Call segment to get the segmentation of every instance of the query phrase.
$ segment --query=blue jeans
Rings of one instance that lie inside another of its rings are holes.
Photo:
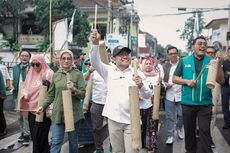
[[[65,128],[65,124],[63,123],[58,124],[52,123],[52,128],[51,126],[52,132],[52,136],[51,149],[50,153],[60,153],[62,145],[64,140]],[[79,122],[78,122],[76,123],[75,124],[75,130],[71,132],[67,132],[68,136],[69,144],[69,153],[78,153],[78,134]]]
[[[224,85],[221,89],[222,101],[222,108],[224,116],[224,120],[226,124],[230,124],[230,111],[229,107],[230,93],[230,87],[224,87]]]
[[[170,101],[166,99],[165,100],[165,107],[166,115],[167,127],[168,137],[173,137],[174,135],[175,126],[174,126],[176,123],[176,128],[179,129],[181,129],[183,125],[182,109],[181,104],[180,102],[176,102]],[[177,123],[175,118],[175,117],[177,117]]]

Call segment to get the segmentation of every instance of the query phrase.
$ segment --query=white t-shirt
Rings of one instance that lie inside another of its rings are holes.
[[[5,65],[1,64],[0,65],[0,69],[2,73],[5,85],[6,85],[6,80],[10,80],[11,79],[7,68]]]

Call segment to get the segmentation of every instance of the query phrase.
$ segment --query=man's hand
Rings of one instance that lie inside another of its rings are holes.
[[[196,81],[194,80],[187,80],[187,86],[191,87],[195,87],[196,85]]]
[[[133,79],[133,80],[138,87],[139,88],[141,88],[143,86],[142,79],[140,76],[135,76],[134,74]]]
[[[166,89],[169,89],[174,85],[166,82],[165,81],[165,85]]]
[[[90,37],[90,41],[91,41],[93,45],[99,45],[99,41],[101,40],[101,37],[99,33],[95,30],[91,33]]]

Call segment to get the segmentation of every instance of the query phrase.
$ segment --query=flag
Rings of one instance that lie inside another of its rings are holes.
[[[71,43],[72,43],[73,37],[73,26],[74,18],[76,10],[75,8],[72,16],[71,21],[69,25],[68,32],[68,42]]]

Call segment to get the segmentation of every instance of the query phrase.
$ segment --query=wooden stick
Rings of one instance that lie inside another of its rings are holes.
[[[195,80],[197,82],[203,73],[206,68],[209,64],[207,64],[200,72]]]
[[[20,112],[36,112],[36,110],[32,110],[24,109],[14,109],[15,111]]]
[[[141,134],[140,116],[139,101],[139,91],[137,86],[136,85],[134,86],[130,86],[129,89],[129,95],[130,109],[131,127],[132,144],[132,148],[135,149],[140,149],[142,147]],[[137,73],[138,61],[136,60],[134,60],[134,75],[138,75]]]
[[[212,98],[213,105],[212,112],[215,113],[216,113],[217,103],[217,102],[219,98],[220,92],[220,88],[221,88],[219,84],[217,83],[215,83],[215,86],[212,92],[213,100]]]
[[[142,147],[141,134],[140,117],[139,100],[139,91],[137,86],[130,86],[129,89],[129,95],[130,109],[131,127],[132,144],[132,148],[135,149],[140,149]]]
[[[216,82],[217,70],[218,64],[218,60],[216,60],[214,59],[210,61],[208,72],[206,83],[206,86],[209,88],[213,89],[215,86]]]
[[[65,126],[65,130],[66,132],[70,132],[75,130],[74,123],[73,111],[72,100],[72,96],[70,91],[68,90],[64,90],[62,91],[63,103],[64,114]],[[67,80],[67,82],[71,80],[70,77],[69,73],[66,74]]]
[[[160,99],[160,92],[161,88],[160,84],[158,84],[154,86],[154,97],[152,99],[153,103],[153,107],[152,118],[154,120],[158,120],[159,118],[159,113]]]
[[[47,86],[41,85],[40,89],[39,90],[38,103],[38,107],[42,106],[44,100],[47,95]],[[36,122],[43,122],[44,114],[44,112],[42,112],[42,113],[38,115],[37,113],[36,115]]]
[[[84,100],[84,106],[88,107],[86,108],[84,108],[88,110],[89,103],[90,101],[90,97],[93,85],[93,80],[90,79],[87,84],[85,97]],[[85,111],[87,110],[84,110],[84,113],[87,113]]]
[[[97,29],[96,24],[97,26],[97,3],[95,6],[95,12],[94,25],[94,29],[96,30]]]

